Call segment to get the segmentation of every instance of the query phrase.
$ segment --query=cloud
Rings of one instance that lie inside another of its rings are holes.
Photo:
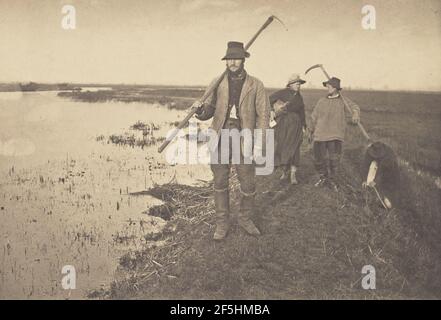
[[[238,3],[234,1],[230,0],[193,0],[191,1],[182,1],[181,5],[180,5],[179,9],[181,12],[186,13],[197,11],[202,9],[211,8],[234,8],[238,6]]]

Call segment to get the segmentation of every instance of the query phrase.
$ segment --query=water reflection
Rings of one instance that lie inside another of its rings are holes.
[[[131,197],[130,193],[144,190],[156,183],[165,183],[175,176],[180,183],[193,183],[199,179],[206,179],[210,170],[205,166],[167,166],[163,155],[157,155],[157,146],[143,148],[120,147],[95,139],[100,135],[106,136],[116,133],[122,133],[139,120],[159,124],[160,130],[154,134],[163,135],[170,129],[169,123],[183,118],[183,113],[158,106],[136,103],[91,103],[77,102],[57,97],[57,92],[0,93],[0,197],[1,239],[0,298],[83,298],[89,289],[108,285],[122,253],[150,245],[142,238],[145,234],[159,231],[165,222],[161,219],[142,214],[151,205],[158,204],[159,200],[147,197]],[[64,265],[74,265],[77,273],[77,289],[70,292],[61,289],[61,270]]]

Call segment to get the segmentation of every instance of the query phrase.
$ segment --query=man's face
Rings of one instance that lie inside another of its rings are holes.
[[[239,70],[241,67],[243,63],[243,60],[241,59],[227,59],[226,62],[227,67],[231,72],[235,72]]]
[[[336,94],[338,90],[331,85],[329,84],[326,85],[326,86],[328,90],[328,92],[330,95],[334,95]]]

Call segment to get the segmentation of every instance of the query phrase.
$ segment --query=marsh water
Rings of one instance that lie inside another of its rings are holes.
[[[85,298],[88,292],[110,285],[120,256],[130,250],[137,250],[153,245],[143,237],[150,233],[159,232],[166,222],[160,218],[148,216],[144,213],[150,206],[161,203],[156,199],[138,193],[158,184],[165,183],[174,178],[178,183],[193,184],[200,179],[207,179],[209,174],[207,166],[174,166],[168,165],[163,154],[157,154],[157,145],[143,148],[115,145],[97,137],[125,133],[137,120],[160,126],[153,134],[162,137],[171,127],[169,123],[183,118],[184,113],[157,105],[119,102],[93,103],[78,102],[58,97],[56,92],[1,92],[0,97],[0,217],[1,221],[0,244],[0,298],[34,299],[45,298]],[[74,266],[76,274],[75,289],[65,290],[62,285],[62,268],[67,265]]]

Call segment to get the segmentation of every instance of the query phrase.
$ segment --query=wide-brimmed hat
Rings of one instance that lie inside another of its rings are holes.
[[[301,79],[299,74],[292,74],[288,80],[287,86],[288,88],[291,84],[295,83],[299,82],[298,83],[302,84],[306,83],[306,81],[302,79]]]
[[[227,48],[226,54],[222,59],[222,60],[233,59],[244,59],[249,57],[250,55],[249,53],[245,51],[244,47],[242,42],[230,41]]]
[[[329,81],[323,82],[323,86],[326,87],[327,84],[331,84],[330,85],[338,90],[342,90],[341,86],[340,85],[341,80],[335,77],[333,77],[328,80]]]
[[[377,160],[379,159],[383,159],[384,158],[386,154],[386,150],[387,146],[384,143],[380,142],[374,142],[368,147],[367,151],[368,155]]]

